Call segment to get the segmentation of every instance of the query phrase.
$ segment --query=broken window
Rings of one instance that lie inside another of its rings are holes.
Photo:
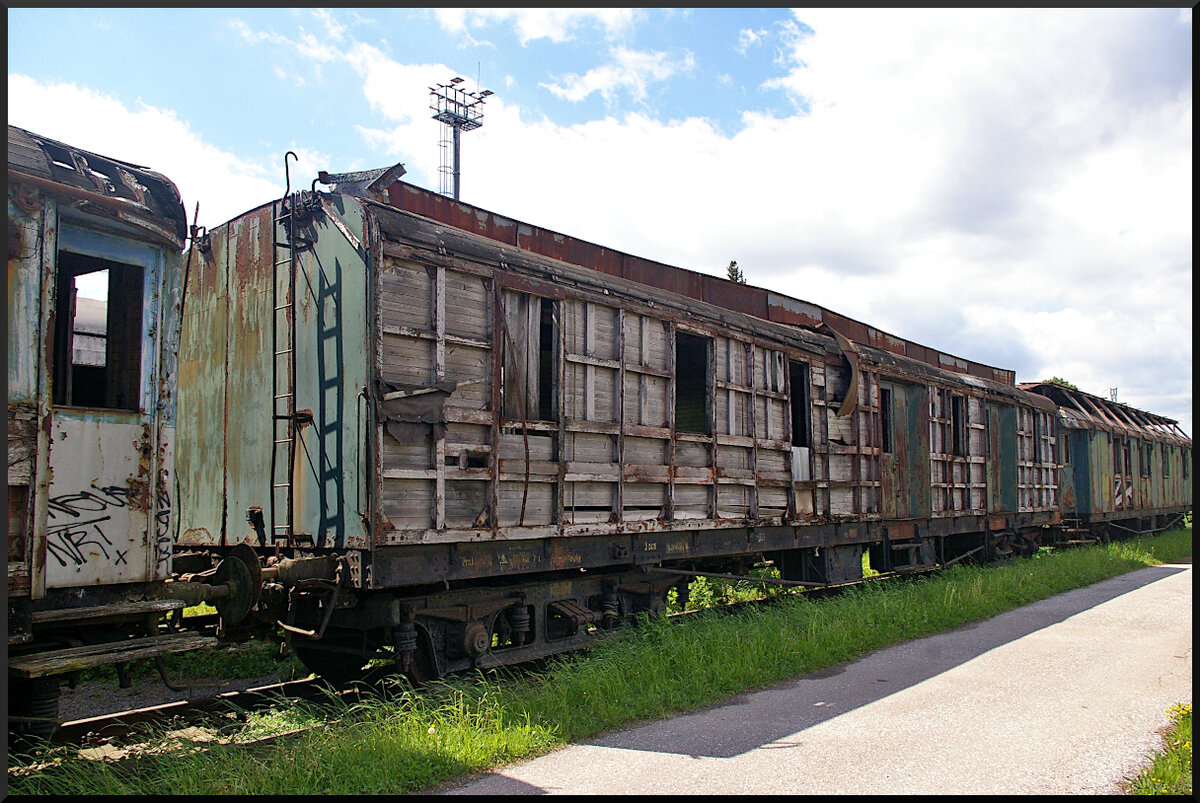
[[[1184,449],[1182,453],[1182,476],[1184,479],[1188,479],[1190,475],[1190,449]]]
[[[1033,440],[1032,461],[1035,463],[1041,462],[1042,452],[1041,434],[1042,430],[1041,414],[1035,411],[1032,415],[1032,426]]]
[[[140,267],[63,251],[58,253],[58,270],[53,362],[53,402],[57,405],[136,411],[140,408],[144,269]]]
[[[709,369],[712,342],[710,338],[677,331],[675,353],[675,431],[712,435],[709,415],[712,393],[712,377]]]
[[[892,412],[892,391],[887,388],[880,388],[880,409],[882,441],[880,445],[883,453],[893,453]]]
[[[968,455],[968,440],[967,436],[968,416],[966,398],[962,396],[951,396],[952,440],[952,455],[964,457]]]
[[[1170,474],[1170,464],[1174,449],[1164,444],[1161,448],[1162,450],[1162,472],[1164,478],[1169,478]]]
[[[809,367],[806,363],[789,361],[789,376],[791,392],[790,402],[791,406],[792,445],[799,447],[810,447],[811,431]]]
[[[1070,464],[1070,432],[1063,430],[1061,437],[1061,452],[1064,464]]]
[[[1153,444],[1149,443],[1142,443],[1139,449],[1139,462],[1140,474],[1145,477],[1151,476],[1151,459],[1153,452]]]
[[[557,320],[554,300],[516,292],[505,292],[503,299],[503,320],[502,403],[503,417],[511,419],[557,421],[554,387]]]

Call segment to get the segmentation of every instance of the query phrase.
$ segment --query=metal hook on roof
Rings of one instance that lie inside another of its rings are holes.
[[[285,197],[290,196],[290,173],[288,167],[287,157],[290,156],[298,161],[298,156],[293,152],[289,150],[289,151],[285,153],[285,180],[286,182]]]

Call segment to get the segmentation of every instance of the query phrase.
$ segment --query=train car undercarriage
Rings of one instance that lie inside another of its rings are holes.
[[[492,573],[484,552],[496,545],[457,545],[459,572],[423,555],[421,564],[443,566],[443,573],[410,571],[411,584],[372,589],[356,587],[351,575],[365,573],[342,556],[267,559],[260,567],[253,549],[240,545],[213,568],[183,576],[174,592],[196,601],[207,596],[222,613],[221,636],[230,640],[281,631],[304,665],[338,686],[400,672],[418,683],[461,671],[518,664],[585,646],[594,636],[634,623],[640,615],[665,613],[668,591],[675,587],[686,603],[687,585],[698,576],[737,579],[821,589],[863,580],[863,554],[877,572],[901,574],[932,570],[965,561],[981,562],[1032,554],[1042,547],[1094,543],[1160,531],[1181,523],[1184,511],[1167,511],[1128,519],[1088,523],[1052,521],[1052,514],[974,519],[977,528],[954,530],[952,521],[859,523],[808,528],[745,528],[725,533],[725,544],[757,542],[759,549],[665,559],[600,560],[601,553],[635,555],[656,551],[673,535],[682,543],[694,542],[687,533],[660,533],[652,539],[607,538],[574,556],[576,564],[521,574]],[[748,577],[751,567],[767,565],[778,569],[778,578]],[[383,553],[377,577],[400,572]],[[546,542],[507,543],[528,551],[549,549]],[[214,560],[209,553],[181,556],[182,563]],[[463,565],[480,567],[475,575],[460,570]]]

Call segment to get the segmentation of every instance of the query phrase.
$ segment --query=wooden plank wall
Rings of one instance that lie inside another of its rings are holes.
[[[1057,451],[1058,447],[1053,416],[1037,409],[1018,406],[1017,440],[1018,496],[1019,512],[1032,512],[1058,509],[1058,479]]]
[[[517,374],[507,352],[521,351],[527,367],[539,340],[531,317],[523,332],[517,316],[496,314],[497,303],[510,311],[520,306],[517,289],[495,287],[495,277],[485,268],[432,266],[408,259],[404,248],[387,245],[382,270],[382,378],[388,382],[419,386],[449,380],[458,384],[446,403],[445,437],[404,445],[385,432],[382,437],[381,510],[396,530],[382,534],[382,544],[479,538],[500,527],[511,537],[544,535],[547,528],[568,527],[571,532],[611,532],[636,523],[682,521],[732,525],[754,520],[781,520],[797,507],[796,494],[810,493],[811,515],[827,516],[832,505],[848,514],[878,505],[867,452],[832,455],[824,446],[831,431],[854,445],[861,420],[873,419],[867,409],[838,420],[825,400],[828,371],[846,388],[845,368],[824,365],[816,355],[797,356],[734,334],[646,314],[645,306],[629,308],[568,295],[554,299],[554,411],[549,420],[534,420],[535,406],[510,405],[491,377]],[[709,433],[674,432],[676,331],[708,338]],[[813,456],[812,482],[793,485],[788,359],[802,359],[809,363]],[[537,383],[525,382],[524,394],[532,394]],[[846,474],[830,482],[830,471]]]
[[[986,502],[986,418],[983,398],[968,395],[937,385],[931,386],[930,401],[930,431],[932,510],[934,516],[984,515]],[[963,399],[965,409],[966,455],[955,455],[953,445],[953,404],[956,397]]]

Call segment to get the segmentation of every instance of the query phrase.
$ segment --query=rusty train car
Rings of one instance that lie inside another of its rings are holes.
[[[185,603],[166,597],[165,586],[171,570],[175,383],[182,248],[187,228],[177,189],[168,179],[143,167],[101,156],[9,125],[8,176],[8,660],[12,722],[44,722],[56,715],[59,680],[78,669],[216,644],[216,639],[185,632],[160,633],[157,620]]]
[[[225,640],[282,630],[306,665],[338,683],[360,678],[380,663],[418,679],[524,661],[585,645],[595,632],[663,608],[667,592],[701,575],[737,576],[769,560],[786,583],[818,587],[860,579],[864,552],[877,570],[907,571],[1167,526],[1191,508],[1190,442],[1173,421],[1055,385],[1016,385],[1014,373],[942,353],[794,298],[628,255],[460,203],[401,181],[403,166],[330,176],[197,236],[185,255],[186,221],[173,186],[163,176],[10,127],[9,382],[9,687],[34,700],[31,720],[50,718],[59,682],[79,668],[212,645],[163,616],[200,600],[217,606]],[[85,322],[75,277],[107,269],[105,325]]]
[[[402,181],[403,165],[331,177],[206,233],[186,300],[180,358],[179,439],[180,517],[176,565],[211,573],[213,556],[235,551],[254,587],[239,607],[243,625],[282,623],[302,661],[337,681],[360,677],[368,661],[385,657],[416,678],[523,661],[585,644],[593,632],[663,607],[667,591],[703,574],[739,575],[761,561],[773,561],[785,582],[818,586],[860,579],[864,551],[877,569],[905,571],[943,565],[968,557],[1031,551],[1045,541],[1099,539],[1112,527],[1141,532],[1165,525],[1190,508],[1190,442],[1170,420],[1105,402],[1096,420],[1078,416],[1056,386],[1016,386],[1013,373],[942,353],[796,299],[624,254],[445,198]],[[1086,478],[1077,461],[1110,460],[1096,439],[1093,452],[1075,440],[1109,422],[1105,414],[1130,423],[1119,436],[1169,460],[1177,479],[1131,501],[1103,509],[1101,485],[1081,508]],[[1069,443],[1076,462],[1061,460]]]

